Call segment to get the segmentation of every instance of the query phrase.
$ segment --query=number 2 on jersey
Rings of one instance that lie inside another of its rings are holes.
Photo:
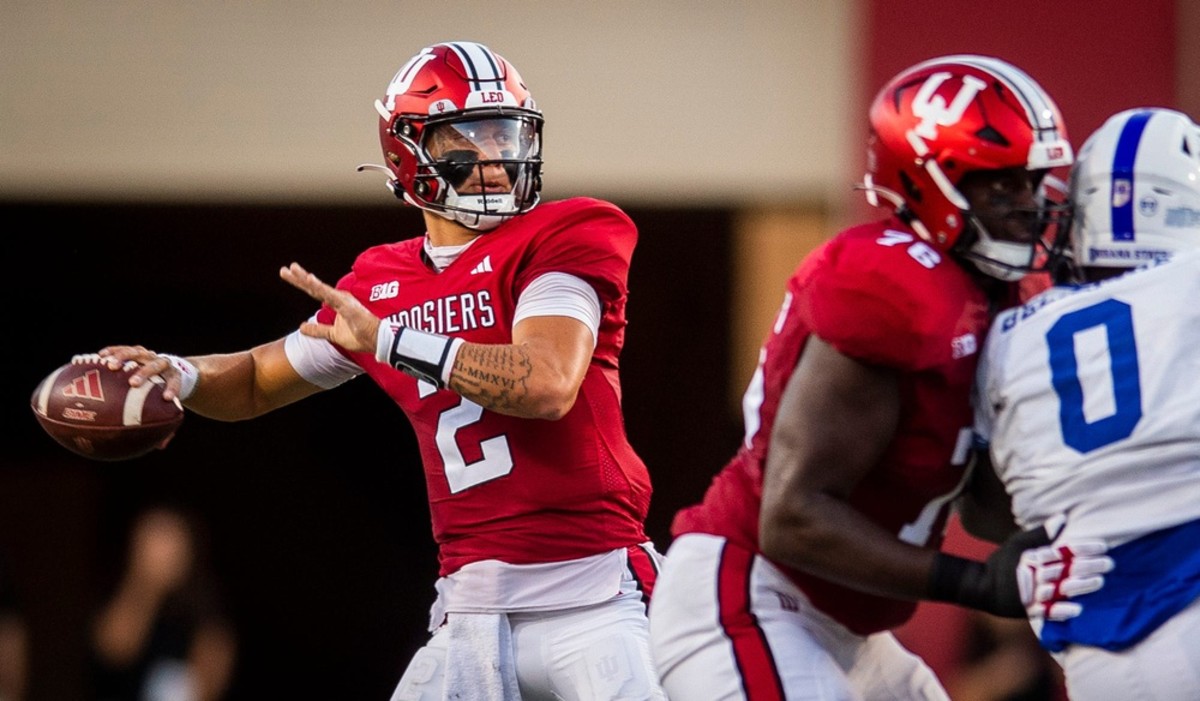
[[[482,406],[463,398],[458,405],[442,412],[439,417],[436,438],[436,443],[444,465],[445,473],[452,495],[482,483],[508,474],[513,469],[513,460],[506,438],[503,434],[482,440],[479,444],[482,458],[468,464],[458,445],[457,435],[460,430],[479,421],[483,412]]]

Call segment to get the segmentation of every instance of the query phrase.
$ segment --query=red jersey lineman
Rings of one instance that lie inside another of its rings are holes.
[[[809,337],[814,335],[843,354],[865,362],[900,369],[904,374],[896,435],[879,460],[847,496],[847,503],[907,543],[937,547],[952,497],[962,480],[970,443],[972,416],[969,399],[979,347],[989,324],[989,300],[964,268],[936,251],[896,219],[849,229],[808,256],[788,282],[783,305],[760,353],[760,363],[743,403],[748,429],[744,445],[716,478],[701,504],[680,511],[673,522],[673,534],[713,533],[750,552],[758,548],[763,470],[780,397]],[[812,603],[855,633],[865,635],[898,626],[910,617],[916,602],[876,597],[785,566],[779,569],[805,592]]]
[[[1053,103],[1027,75],[1001,60],[976,56],[950,56],[920,64],[896,76],[871,104],[867,190],[874,204],[890,205],[894,217],[843,231],[806,257],[787,284],[780,311],[761,351],[757,369],[744,397],[745,439],[737,453],[712,482],[701,503],[679,511],[673,523],[673,540],[650,607],[652,652],[669,698],[727,700],[945,700],[947,696],[930,669],[887,632],[910,618],[918,599],[947,600],[1006,616],[1023,617],[1026,610],[1018,589],[1016,560],[1027,546],[1049,543],[1045,531],[1015,535],[985,564],[937,552],[950,506],[967,481],[972,419],[971,390],[979,351],[992,316],[1026,272],[1058,260],[1060,242],[1047,242],[1038,191],[1047,169],[1071,163],[1070,148]]]

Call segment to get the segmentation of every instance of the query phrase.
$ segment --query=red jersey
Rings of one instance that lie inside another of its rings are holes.
[[[814,334],[846,355],[868,363],[896,368],[900,374],[901,407],[897,431],[883,458],[850,494],[849,503],[877,524],[909,543],[938,547],[948,513],[949,499],[963,476],[972,422],[970,395],[978,354],[989,323],[989,301],[961,265],[921,241],[911,230],[895,219],[847,229],[821,246],[803,260],[787,284],[784,304],[760,354],[760,364],[743,401],[748,433],[740,450],[714,479],[701,503],[678,512],[672,525],[674,536],[695,531],[719,535],[756,553],[764,466],[780,397],[810,336]],[[859,635],[897,627],[911,616],[916,603],[865,594],[780,565],[817,607]]]
[[[592,555],[648,541],[643,526],[652,493],[647,468],[626,439],[617,366],[626,327],[627,275],[638,232],[632,222],[617,206],[597,200],[577,198],[543,204],[479,237],[439,274],[424,261],[422,237],[370,248],[358,257],[351,271],[337,283],[384,321],[484,344],[511,344],[514,312],[520,292],[541,275],[554,272],[571,274],[591,284],[599,298],[602,312],[595,350],[573,408],[559,421],[518,418],[489,411],[449,390],[440,390],[376,361],[372,353],[344,353],[364,369],[408,416],[420,445],[442,577],[478,560],[494,559],[513,564],[556,562]],[[325,305],[317,316],[322,323],[332,323],[334,312]]]

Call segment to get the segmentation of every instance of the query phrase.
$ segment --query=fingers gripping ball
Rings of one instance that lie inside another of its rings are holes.
[[[129,376],[138,365],[129,362],[120,370],[112,370],[96,355],[79,355],[44,378],[33,392],[31,407],[39,423],[49,436],[73,453],[95,460],[114,461],[133,459],[166,446],[183,422],[184,410],[178,400],[166,401],[162,395],[166,384],[157,376],[138,387],[129,386]]]

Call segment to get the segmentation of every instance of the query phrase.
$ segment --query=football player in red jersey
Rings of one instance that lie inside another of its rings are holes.
[[[427,47],[400,68],[377,107],[385,166],[362,166],[384,170],[393,193],[424,212],[426,235],[367,249],[333,288],[294,263],[280,271],[282,278],[324,303],[315,316],[287,337],[238,353],[182,358],[120,345],[100,351],[116,364],[131,359],[143,364],[132,383],[160,374],[189,410],[215,419],[240,420],[258,416],[366,373],[398,404],[412,423],[420,446],[440,564],[428,644],[416,654],[396,688],[394,699],[487,698],[562,699],[664,699],[650,656],[645,603],[653,585],[658,557],[643,528],[652,489],[646,467],[626,439],[617,366],[626,324],[627,275],[638,232],[629,218],[611,203],[585,198],[539,203],[542,115],[513,65],[481,44],[455,41]]]
[[[889,699],[946,699],[946,694],[928,666],[903,648],[888,631],[909,619],[919,599],[949,601],[1013,618],[1026,615],[1016,570],[1023,550],[1050,543],[1044,531],[1016,534],[986,562],[967,561],[938,551],[949,508],[967,481],[972,419],[970,396],[980,344],[997,309],[1014,302],[1017,283],[1027,272],[1051,264],[1061,249],[1038,193],[1049,170],[1070,165],[1073,155],[1057,108],[1038,84],[1022,71],[996,58],[960,54],[934,59],[906,69],[881,89],[870,108],[866,190],[872,203],[890,207],[889,218],[843,230],[805,258],[787,283],[784,298],[743,401],[746,432],[742,446],[710,485],[701,503],[679,511],[672,525],[673,540],[650,609],[652,651],[669,697],[679,699]]]

